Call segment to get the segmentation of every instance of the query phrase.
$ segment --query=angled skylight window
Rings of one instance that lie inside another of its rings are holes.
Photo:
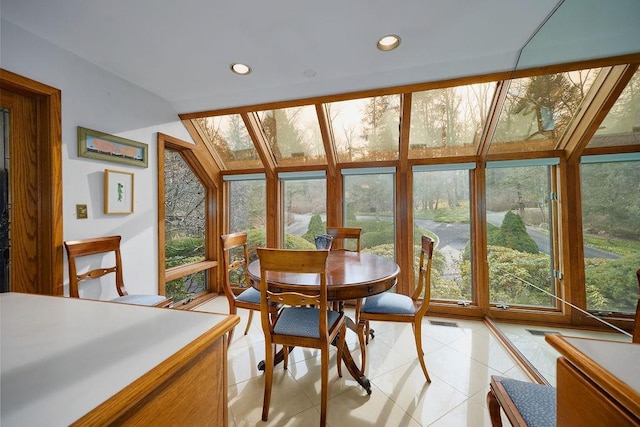
[[[315,106],[309,104],[308,106],[260,111],[258,116],[268,142],[279,166],[292,166],[326,164],[326,157]]]
[[[226,170],[231,170],[257,168],[262,168],[262,164],[248,132],[243,120],[239,114],[231,114],[233,115],[206,117],[206,118],[193,119],[193,123],[201,130],[201,134],[212,146],[217,154],[221,169]]]
[[[589,143],[587,147],[620,146],[636,144],[640,144],[640,70],[637,70],[605,118]]]
[[[600,68],[515,79],[510,82],[506,99],[498,120],[498,124],[492,139],[489,153],[537,151],[554,149],[575,114],[600,71]]]
[[[398,160],[399,140],[400,105],[400,95],[386,95],[376,97],[337,102],[327,104],[328,117],[331,122],[337,154],[339,162]]]
[[[446,88],[413,93],[411,99],[411,115],[409,145],[409,158],[458,156],[475,154],[488,116],[488,112],[495,92],[496,83],[483,83],[465,86]]]

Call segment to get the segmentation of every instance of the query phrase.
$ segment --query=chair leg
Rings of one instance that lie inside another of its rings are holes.
[[[289,348],[289,346],[285,345],[284,345],[283,348],[283,367],[286,371],[288,368]]]
[[[337,352],[337,361],[336,359],[338,375],[341,379],[342,376],[342,357],[345,350],[346,342],[346,326],[344,323],[341,327]]]
[[[361,298],[356,301],[355,318],[355,322],[358,326],[360,322],[361,311],[363,299]],[[364,321],[365,327],[365,336],[366,340],[365,341],[367,345],[369,342],[369,337],[371,332],[370,329],[369,321]]]
[[[495,395],[491,389],[487,395],[487,404],[490,416],[492,427],[502,427],[502,421],[500,413],[500,405]]]
[[[265,351],[264,390],[262,418],[263,421],[267,421],[268,417],[270,402],[272,386],[272,379],[274,367],[274,359],[275,345],[271,343],[267,343],[265,347]]]
[[[370,336],[372,338],[373,338],[373,334],[371,333],[370,326],[370,322],[368,321],[366,321],[366,328],[365,326],[366,335],[365,333],[366,339],[366,344],[368,345]]]
[[[366,352],[365,333],[366,321],[360,320],[357,326],[357,333],[359,341],[361,353],[361,370],[364,374],[366,366]]]
[[[328,343],[324,343],[326,344],[321,348],[321,409],[320,426],[326,426],[328,394],[329,353]]]
[[[249,310],[249,316],[248,320],[244,333],[244,335],[247,335],[248,333],[248,331],[251,325],[253,316],[254,310]]]
[[[424,354],[422,346],[422,338],[421,334],[422,318],[417,318],[413,325],[416,347],[420,364],[423,372],[426,378],[427,382],[431,382],[425,363],[424,358]]]

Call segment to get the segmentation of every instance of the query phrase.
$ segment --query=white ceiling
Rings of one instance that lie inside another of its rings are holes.
[[[44,38],[129,81],[169,101],[179,113],[183,113],[349,92],[509,70],[515,66],[519,51],[557,4],[558,0],[405,0],[395,2],[375,0],[328,0],[311,2],[302,0],[92,0],[1,0],[2,18]],[[390,33],[399,34],[403,41],[396,51],[383,52],[376,49],[377,38]],[[238,76],[230,72],[229,65],[235,61],[252,65],[253,73],[248,76]],[[311,69],[316,76],[305,77]]]

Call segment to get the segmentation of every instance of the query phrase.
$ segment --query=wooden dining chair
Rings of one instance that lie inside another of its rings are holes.
[[[350,250],[356,252],[361,252],[361,244],[360,242],[362,229],[359,227],[326,227],[327,234],[333,238],[331,250]]]
[[[222,270],[224,274],[223,283],[223,289],[228,301],[230,314],[236,314],[238,308],[249,310],[249,317],[245,328],[244,335],[247,335],[249,329],[252,323],[253,315],[254,311],[260,311],[260,292],[256,289],[252,287],[247,271],[247,267],[249,262],[248,241],[246,232],[238,232],[221,236],[221,242],[223,263]],[[229,346],[232,340],[234,329],[230,330],[227,340]],[[275,313],[277,309],[276,305],[269,308],[271,313]]]
[[[501,408],[512,427],[556,427],[556,388],[546,384],[540,384],[493,375],[490,380],[490,390],[487,395],[487,406],[489,411],[492,427],[502,427]]]
[[[332,240],[330,251],[342,251],[361,252],[361,241],[360,243],[362,228],[358,227],[326,227],[327,235],[331,236]],[[340,302],[334,302],[334,309],[340,309],[337,307],[341,304],[344,305],[344,301]],[[355,304],[357,305],[358,301],[356,300]]]
[[[265,381],[262,420],[267,421],[269,412],[272,384],[276,344],[282,345],[284,350],[284,366],[286,370],[289,348],[297,346],[319,349],[321,354],[321,409],[320,426],[326,425],[326,419],[328,395],[329,345],[338,337],[337,361],[338,375],[342,376],[341,367],[342,353],[345,346],[346,327],[344,313],[340,311],[328,310],[327,295],[326,264],[328,251],[316,250],[294,250],[257,248],[260,265],[261,318],[265,339]],[[295,292],[268,285],[267,279],[278,282],[277,277],[282,274],[286,274],[288,278],[286,283],[290,283]],[[274,303],[282,304],[277,316],[269,316],[268,311],[269,305]],[[315,285],[308,285],[309,281]]]
[[[418,358],[423,372],[428,382],[431,382],[425,363],[421,337],[422,320],[428,308],[430,299],[430,286],[431,268],[434,245],[434,241],[427,236],[422,236],[422,243],[420,255],[418,283],[412,297],[388,291],[365,298],[363,303],[360,299],[356,306],[356,319],[362,359],[362,369],[364,373],[366,366],[366,346],[369,335],[369,321],[407,322],[412,324]]]
[[[116,290],[119,296],[110,301],[138,305],[168,307],[172,301],[161,295],[145,294],[129,294],[124,285],[121,252],[120,247],[121,235],[69,241],[64,242],[68,260],[69,282],[69,297],[80,298],[79,283],[85,280],[96,279],[113,273]],[[78,273],[78,259],[95,255],[105,255],[109,257],[110,253],[114,259],[112,266],[92,269],[83,273]]]

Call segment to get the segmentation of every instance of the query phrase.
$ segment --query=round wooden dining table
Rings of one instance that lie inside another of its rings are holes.
[[[357,299],[381,293],[389,289],[395,285],[400,271],[399,266],[393,261],[373,254],[344,251],[330,251],[327,258],[326,271],[328,301],[341,303],[347,300]],[[319,277],[315,275],[286,273],[272,273],[268,278],[269,285],[281,290],[294,291],[302,287],[319,286]],[[343,360],[352,377],[370,394],[371,390],[370,382],[356,364],[349,351],[343,351]],[[260,279],[260,268],[259,259],[249,263],[248,272],[253,287],[259,289]],[[356,326],[352,319],[346,318],[348,327],[355,331]],[[283,360],[282,354],[277,354],[276,364]],[[258,366],[259,370],[264,370],[264,360]]]

